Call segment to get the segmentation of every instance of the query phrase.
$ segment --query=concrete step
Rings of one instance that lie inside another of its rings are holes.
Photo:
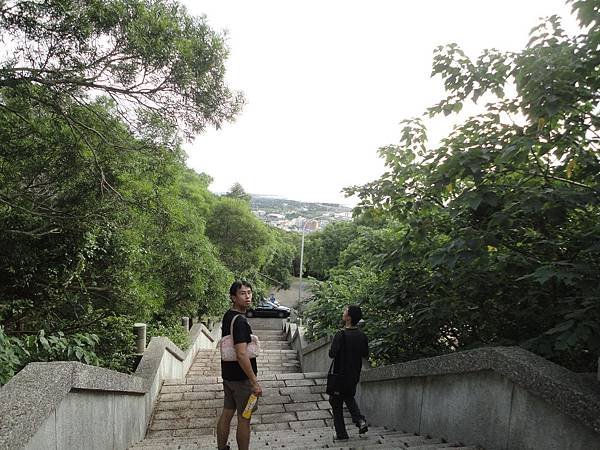
[[[284,341],[263,341],[261,340],[260,344],[261,350],[276,349],[283,349],[287,350],[291,349],[291,348],[288,342]]]
[[[251,448],[256,449],[268,449],[275,448],[298,449],[334,448],[343,449],[378,449],[397,448],[416,450],[428,450],[447,449],[451,448],[455,450],[476,450],[476,447],[469,447],[463,446],[459,443],[450,443],[444,442],[439,439],[433,439],[374,426],[365,436],[351,435],[349,440],[343,441],[333,441],[334,430],[329,427],[320,427],[293,432],[285,431],[253,431],[251,437]],[[203,449],[216,448],[216,438],[212,436],[196,436],[185,438],[154,438],[146,439],[132,447],[132,449],[146,450],[165,449]],[[230,445],[232,449],[236,448],[234,436],[230,434]]]
[[[358,431],[346,410],[345,420],[350,437],[348,441],[333,442],[333,419],[325,388],[327,374],[322,372],[301,373],[297,351],[290,349],[279,330],[255,330],[264,347],[257,360],[260,381],[263,388],[263,395],[251,420],[252,426],[251,448],[256,449],[266,449],[279,448],[303,450],[321,448],[354,449],[369,449],[408,448],[416,450],[432,450],[452,448],[466,450],[476,450],[471,447],[461,447],[459,443],[448,443],[441,440],[372,426],[366,436],[358,436]],[[184,379],[165,380],[158,398],[145,440],[130,448],[138,450],[179,449],[216,449],[216,423],[221,413],[223,404],[223,393],[220,355],[218,350],[201,350],[197,355]],[[230,444],[232,449],[236,449],[235,440],[236,416],[231,423]]]
[[[275,373],[261,378],[261,383],[267,383],[263,386],[270,387],[283,387],[284,384],[271,382],[280,382],[292,379],[312,379],[319,380],[326,379],[327,375],[327,372],[309,372],[303,373],[297,372],[294,374],[279,374]],[[168,379],[164,381],[163,386],[180,385],[188,384],[193,385],[204,385],[217,384],[221,385],[222,379],[220,375],[211,375],[207,376],[189,376],[184,379]],[[324,382],[315,381],[316,384]]]
[[[261,380],[266,376],[277,373],[295,373],[300,371],[300,363],[298,357],[297,351],[285,349],[263,349],[257,359],[257,363],[259,370],[259,376]],[[187,378],[199,378],[213,376],[220,373],[221,362],[220,358],[220,354],[218,350],[201,350],[195,359],[187,375]]]
[[[262,349],[257,359],[257,361],[273,359],[274,360],[289,359],[298,359],[298,354],[296,350],[280,348],[268,348]],[[209,353],[204,353],[195,359],[190,370],[193,370],[197,368],[212,364],[220,366],[221,359],[218,350],[214,350]]]
[[[290,429],[299,429],[327,425],[326,421],[332,418],[327,395],[325,394],[326,374],[322,373],[280,373],[262,377],[263,396],[260,400],[257,412],[253,415],[252,423],[256,431],[271,431],[283,428]],[[221,412],[223,395],[220,377],[197,377],[184,380],[171,380],[163,385],[148,433],[149,437],[181,436],[197,434],[210,434],[208,430],[216,428],[216,421]]]
[[[283,337],[284,335],[283,331],[279,330],[268,330],[257,328],[253,328],[252,330],[254,334],[260,337],[261,336],[265,336]]]

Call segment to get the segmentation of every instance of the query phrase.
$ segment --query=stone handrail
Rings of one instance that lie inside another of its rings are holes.
[[[88,448],[125,449],[143,438],[157,397],[164,379],[184,377],[199,348],[213,348],[216,344],[216,333],[207,329],[203,324],[195,324],[190,331],[190,347],[185,351],[181,350],[166,337],[152,337],[133,376],[76,362],[30,363],[0,390],[0,450],[59,448],[63,449]]]
[[[487,347],[370,369],[363,371],[356,398],[363,412],[373,424],[391,427],[424,435],[428,434],[479,445],[489,450],[498,449],[583,449],[600,448],[600,384],[591,377],[582,376],[518,347]],[[302,371],[326,371],[330,363],[328,349],[332,338],[322,338],[301,348]]]
[[[298,352],[301,367],[303,367],[303,363],[302,356],[303,358],[302,350],[307,344],[302,327],[299,327],[296,323],[290,322],[284,322],[284,326],[285,336],[292,348]]]
[[[330,366],[331,360],[328,353],[332,338],[333,337],[324,337],[308,344],[301,349],[301,358],[303,371],[312,372],[327,372]]]
[[[412,361],[400,364],[380,367],[364,372],[360,381],[365,383],[405,378],[447,375],[483,371],[492,371],[513,382],[574,418],[600,433],[600,384],[553,363],[519,347],[486,347]]]

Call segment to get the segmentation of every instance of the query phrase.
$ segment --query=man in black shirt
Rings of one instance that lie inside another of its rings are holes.
[[[239,450],[245,450],[249,449],[250,431],[250,420],[242,417],[242,413],[251,394],[262,396],[262,389],[257,380],[257,369],[256,358],[249,358],[246,352],[247,344],[251,342],[252,330],[244,315],[252,300],[252,286],[247,281],[235,281],[230,288],[230,296],[232,303],[232,308],[225,313],[222,323],[222,337],[230,335],[231,324],[234,317],[239,315],[233,325],[233,340],[238,361],[221,361],[222,374],[224,391],[224,407],[217,425],[217,444],[219,449],[228,450],[227,440],[229,436],[230,424],[237,409],[238,419],[236,438]]]
[[[345,307],[342,318],[346,326],[334,336],[329,352],[330,358],[334,358],[334,372],[341,374],[344,382],[339,394],[330,395],[329,401],[332,407],[336,440],[348,440],[348,436],[343,417],[343,402],[347,406],[353,421],[359,429],[359,435],[368,432],[368,425],[355,400],[356,386],[359,381],[363,358],[368,358],[368,341],[366,335],[356,327],[362,316],[362,312],[359,306],[353,305]]]

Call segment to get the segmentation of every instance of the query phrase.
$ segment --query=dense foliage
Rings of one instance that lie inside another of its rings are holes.
[[[326,277],[328,269],[336,266],[339,258],[340,252],[350,244],[357,237],[357,231],[355,225],[349,222],[333,222],[329,226],[325,227],[322,231],[310,234],[305,238],[305,271],[307,276],[312,276],[321,279]]]
[[[271,237],[267,226],[254,217],[247,202],[236,198],[223,197],[215,207],[207,223],[207,234],[216,245],[222,260],[229,269],[235,273],[247,275],[251,273],[252,269],[264,265],[267,255],[267,249],[270,243]]]
[[[256,277],[280,250],[273,243],[279,237],[259,222],[239,200],[217,197],[209,192],[210,177],[187,169],[180,136],[189,136],[209,125],[216,126],[234,117],[242,102],[240,95],[231,93],[224,83],[224,61],[228,53],[222,36],[208,28],[203,18],[190,17],[181,5],[167,0],[123,0],[80,2],[51,0],[43,1],[0,2],[0,27],[2,40],[12,49],[10,58],[0,61],[0,362],[0,385],[28,362],[67,359],[78,360],[119,370],[129,370],[133,345],[131,327],[136,320],[149,323],[149,335],[167,335],[180,345],[188,345],[179,323],[181,315],[194,317],[219,313],[228,305],[228,286],[235,276]],[[229,221],[235,224],[242,240],[229,246],[220,232]]]
[[[3,42],[11,49],[11,56],[0,64],[0,87],[8,87],[49,106],[69,118],[69,110],[62,101],[87,104],[91,92],[104,93],[115,101],[119,114],[140,132],[146,131],[153,120],[165,121],[173,128],[178,125],[190,135],[202,130],[208,125],[218,126],[235,115],[243,101],[240,93],[232,93],[224,83],[224,62],[228,53],[223,36],[207,26],[206,19],[191,16],[179,2],[168,0],[122,0],[96,1],[49,0],[43,1],[22,0],[0,2],[0,23]]]
[[[554,16],[532,30],[530,43],[519,53],[508,53],[488,49],[476,60],[471,60],[454,44],[436,49],[432,74],[442,76],[448,96],[426,112],[431,116],[459,112],[464,102],[490,99],[485,112],[462,123],[436,148],[428,147],[425,123],[419,118],[405,121],[400,143],[379,149],[388,170],[377,181],[347,190],[360,198],[361,221],[373,223],[372,230],[350,244],[321,273],[329,278],[315,286],[315,298],[308,315],[315,338],[338,326],[340,306],[353,300],[363,305],[376,361],[393,362],[485,345],[519,345],[578,371],[593,371],[600,351],[600,192],[599,127],[600,1],[571,1],[583,29],[582,35],[568,36]]]
[[[264,266],[264,278],[272,285],[279,289],[288,289],[290,286],[291,277],[296,274],[299,262],[300,236],[296,233],[274,228],[272,230],[273,243],[270,247],[270,253]]]

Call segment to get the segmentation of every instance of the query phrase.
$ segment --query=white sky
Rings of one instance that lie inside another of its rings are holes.
[[[209,130],[187,146],[189,166],[214,178],[211,190],[225,193],[234,182],[240,182],[246,191],[255,194],[275,195],[297,200],[344,203],[352,206],[356,200],[344,198],[341,189],[346,186],[366,183],[379,177],[384,169],[377,153],[378,147],[399,142],[400,120],[418,115],[443,97],[442,80],[430,78],[433,48],[456,41],[471,57],[477,57],[483,48],[517,51],[526,45],[529,31],[542,17],[557,14],[568,18],[567,29],[574,29],[569,7],[559,0],[369,0],[354,1],[346,0],[264,0],[182,0],[193,15],[207,14],[209,25],[218,30],[227,30],[230,56],[227,66],[229,87],[244,91],[247,103],[237,120],[217,130]],[[430,140],[436,141],[451,129],[453,119],[433,122],[430,126]]]

